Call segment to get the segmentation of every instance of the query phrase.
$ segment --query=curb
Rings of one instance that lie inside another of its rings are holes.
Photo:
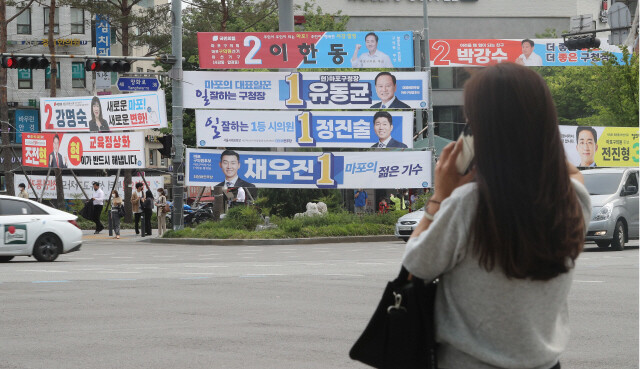
[[[328,243],[374,242],[381,242],[402,241],[396,237],[391,235],[382,235],[380,236],[360,236],[338,237],[299,238],[283,239],[207,239],[185,238],[158,238],[148,239],[137,241],[158,244],[184,244],[202,246],[255,246],[311,244]]]

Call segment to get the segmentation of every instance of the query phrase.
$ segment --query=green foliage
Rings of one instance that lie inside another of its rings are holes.
[[[320,7],[316,5],[315,1],[307,2],[301,7],[306,21],[303,25],[296,26],[296,30],[301,31],[346,31],[346,28],[349,18],[348,16],[341,16],[341,11],[339,11],[335,14],[325,14]],[[300,6],[296,4],[296,9],[300,10]]]
[[[224,219],[220,223],[222,227],[234,228],[235,229],[254,230],[259,223],[260,225],[263,221],[261,216],[255,208],[250,206],[238,206],[228,210]]]
[[[256,204],[263,209],[263,212],[284,217],[291,217],[297,213],[306,212],[306,203],[327,200],[327,207],[333,210],[340,209],[342,205],[342,198],[339,190],[323,189],[261,189]]]

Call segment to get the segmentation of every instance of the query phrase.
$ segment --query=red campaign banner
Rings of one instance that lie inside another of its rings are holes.
[[[430,39],[430,53],[431,61],[433,66],[467,66],[490,65],[509,61],[514,62],[522,53],[521,40],[461,39]]]
[[[143,132],[131,132],[129,133],[108,133],[86,134],[22,133],[22,163],[26,166],[37,167],[90,169],[145,168],[144,141]]]
[[[227,32],[223,33],[205,32],[198,32],[198,42],[200,69],[239,68],[297,68],[309,54],[314,45],[321,39],[325,32],[275,32],[271,33],[255,32]]]

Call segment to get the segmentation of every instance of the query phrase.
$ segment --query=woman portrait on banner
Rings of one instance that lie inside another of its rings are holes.
[[[89,122],[89,128],[90,132],[109,132],[110,130],[108,123],[103,117],[101,104],[99,99],[97,96],[93,96],[91,103],[91,107],[90,111],[92,119]]]
[[[120,239],[120,225],[121,213],[124,214],[124,204],[122,199],[119,195],[118,190],[113,190],[112,193],[111,206],[111,210],[110,214],[112,219],[112,223],[116,239]]]
[[[555,108],[547,84],[534,70],[511,63],[502,63],[478,71],[467,81],[464,91],[464,112],[473,137],[474,162],[470,173],[455,167],[464,142],[460,140],[445,147],[435,168],[435,191],[425,207],[425,215],[415,229],[406,246],[403,263],[409,272],[425,280],[439,279],[435,302],[435,321],[439,365],[444,368],[530,368],[543,369],[560,368],[560,357],[569,340],[568,299],[576,259],[582,250],[591,211],[590,199],[579,171],[567,161],[560,135]]]

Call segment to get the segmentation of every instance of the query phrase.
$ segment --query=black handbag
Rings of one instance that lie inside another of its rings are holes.
[[[392,369],[403,368],[437,369],[434,317],[434,306],[437,284],[437,280],[426,283],[422,280],[414,276],[408,281],[409,273],[403,266],[398,277],[388,283],[378,306],[364,331],[349,352],[351,358],[376,368]]]
[[[125,216],[125,212],[124,205],[123,207],[122,205],[118,207],[118,212],[117,212],[119,217],[121,218]]]

